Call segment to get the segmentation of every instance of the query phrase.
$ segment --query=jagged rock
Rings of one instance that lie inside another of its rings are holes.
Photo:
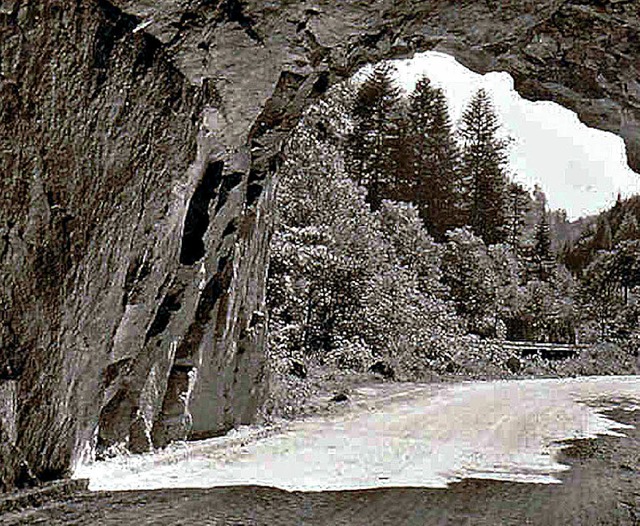
[[[173,441],[186,439],[190,434],[192,418],[188,406],[188,397],[183,395],[190,392],[190,385],[193,380],[193,370],[190,366],[185,367],[174,365],[170,374],[161,413],[157,419],[153,429],[153,443],[158,447],[164,447]]]
[[[3,442],[13,445],[15,445],[17,441],[17,385],[15,381],[0,380],[0,434],[2,434]]]
[[[129,431],[129,450],[133,453],[145,453],[153,450],[153,445],[151,435],[151,426],[149,422],[147,422],[143,414],[138,413],[131,423]]]
[[[253,314],[264,311],[264,285],[274,176],[282,159],[281,145],[307,103],[366,62],[432,49],[450,52],[475,71],[506,70],[513,74],[516,86],[526,98],[555,100],[577,111],[584,122],[619,134],[626,140],[631,167],[640,168],[639,21],[636,2],[594,2],[567,0],[488,2],[381,0],[374,2],[319,0],[315,3],[220,0],[214,2],[113,0],[14,0],[0,4],[0,308],[0,370],[18,381],[17,445],[38,478],[62,477],[79,457],[91,451],[95,432],[107,443],[128,443],[138,414],[158,429],[167,423],[162,410],[176,395],[170,385],[179,360],[193,363],[194,379],[180,395],[184,398],[183,431],[195,437],[252,421],[264,395],[264,325]]]
[[[0,459],[3,459],[0,463],[0,492],[4,492],[12,490],[15,487],[17,478],[13,459],[15,456],[15,450],[8,440],[2,429],[0,429]]]

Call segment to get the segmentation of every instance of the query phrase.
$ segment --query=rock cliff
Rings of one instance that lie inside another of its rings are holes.
[[[640,169],[640,1],[514,0],[503,1],[371,0],[264,1],[260,0],[1,0],[0,13],[0,380],[17,382],[16,453],[0,462],[25,462],[41,481],[64,476],[79,457],[123,443],[136,452],[176,439],[210,436],[253,419],[264,393],[264,288],[273,179],[281,159],[281,143],[308,102],[364,63],[430,49],[447,51],[476,71],[505,70],[513,75],[520,93],[532,99],[553,99],[575,110],[585,123],[620,134],[626,140],[631,167]]]

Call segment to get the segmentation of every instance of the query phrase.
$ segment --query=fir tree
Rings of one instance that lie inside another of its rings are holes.
[[[613,266],[613,273],[623,292],[624,303],[627,304],[629,299],[629,291],[634,288],[640,285],[640,240],[626,240],[619,243],[614,251]]]
[[[581,275],[592,261],[596,251],[592,250],[593,238],[593,231],[589,228],[585,228],[579,235],[576,241],[566,243],[562,255],[561,261],[570,271],[576,275]]]
[[[547,211],[545,205],[535,230],[534,259],[534,266],[536,275],[541,281],[545,281],[549,276],[554,264],[554,259],[551,250],[551,237]]]
[[[488,245],[501,242],[506,238],[505,226],[504,201],[506,181],[506,154],[507,142],[497,136],[500,126],[490,98],[486,91],[480,89],[474,96],[464,112],[459,132],[464,143],[461,168],[468,200],[466,204],[466,220],[476,234],[480,236]]]
[[[374,68],[358,89],[353,108],[354,128],[349,141],[349,166],[352,177],[367,189],[367,201],[373,210],[377,210],[385,196],[385,191],[391,184],[392,178],[398,171],[397,163],[399,156],[396,152],[400,142],[400,132],[401,128],[399,115],[400,101],[400,90],[395,84],[393,76],[393,67],[386,63],[382,63]]]
[[[613,238],[611,226],[609,220],[605,215],[601,215],[598,220],[594,237],[594,248],[597,250],[611,250],[613,246]]]
[[[531,207],[531,198],[528,192],[524,189],[522,185],[515,183],[508,184],[507,197],[507,204],[505,217],[507,230],[507,235],[506,242],[516,254],[521,254],[523,247],[523,238],[525,233],[526,223],[526,216]]]
[[[640,230],[636,216],[631,211],[627,211],[616,231],[614,238],[614,244],[619,244],[620,242],[640,239]]]
[[[431,234],[443,241],[445,232],[456,225],[456,186],[458,150],[452,134],[452,128],[445,96],[441,89],[432,87],[428,78],[425,77],[419,80],[409,99],[408,115],[410,172],[407,178],[411,183],[413,194],[412,200],[418,207],[422,219]]]

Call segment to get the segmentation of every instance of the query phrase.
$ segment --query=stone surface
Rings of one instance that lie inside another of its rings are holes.
[[[309,2],[246,0],[2,0],[0,10],[0,376],[18,381],[17,446],[41,480],[64,476],[74,461],[95,449],[127,443],[144,450],[149,426],[160,444],[173,437],[206,437],[252,419],[263,397],[264,293],[273,176],[281,159],[281,144],[307,103],[366,62],[432,49],[450,52],[475,71],[507,70],[524,97],[555,100],[577,111],[585,123],[620,134],[627,143],[631,167],[640,168],[639,1],[515,0],[506,1],[324,0]]]
[[[18,467],[21,459],[16,453],[15,446],[17,438],[17,428],[16,423],[17,409],[16,398],[17,386],[15,381],[9,380],[0,380],[0,493],[13,487],[17,480]]]
[[[15,446],[17,438],[16,416],[17,412],[16,395],[16,381],[4,381],[0,380],[0,436],[3,441]]]

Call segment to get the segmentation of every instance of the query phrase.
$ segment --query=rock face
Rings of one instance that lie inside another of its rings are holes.
[[[476,71],[509,70],[523,96],[555,100],[577,111],[585,123],[621,134],[627,143],[631,167],[640,168],[639,1],[480,1],[400,0],[295,2],[251,0],[1,0],[0,15],[0,378],[18,381],[17,449],[37,476],[46,480],[64,475],[81,455],[122,443],[137,452],[179,438],[210,436],[253,419],[264,393],[264,290],[273,177],[281,160],[281,144],[307,103],[363,63],[434,49],[450,52]]]

